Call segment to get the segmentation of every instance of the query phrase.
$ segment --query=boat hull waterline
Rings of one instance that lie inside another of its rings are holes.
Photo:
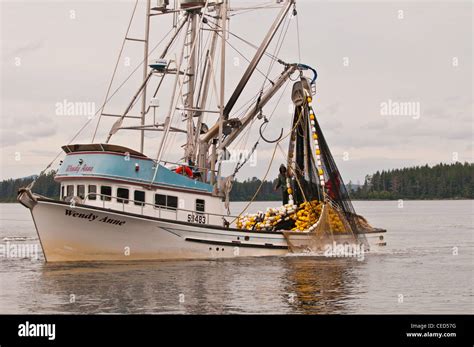
[[[168,260],[189,259],[207,259],[268,256],[281,256],[290,253],[285,236],[278,232],[252,232],[213,226],[161,219],[84,205],[71,206],[61,201],[43,199],[39,199],[31,211],[46,262],[86,261]],[[382,232],[367,234],[371,250],[380,245],[379,238]],[[341,243],[350,242],[352,238],[347,235],[335,235],[333,242]],[[302,234],[302,238],[309,236]]]

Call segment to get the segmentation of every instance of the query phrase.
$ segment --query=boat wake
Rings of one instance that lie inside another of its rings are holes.
[[[285,257],[322,257],[327,258],[323,251],[302,251],[300,252],[291,252],[286,254]]]
[[[30,237],[12,236],[6,236],[8,237],[4,237],[3,236],[2,241],[6,242],[13,241],[33,241],[35,241],[39,239],[36,237]]]

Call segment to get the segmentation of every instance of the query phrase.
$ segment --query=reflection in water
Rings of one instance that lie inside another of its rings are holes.
[[[36,288],[38,294],[55,293],[60,300],[39,303],[39,307],[34,307],[32,311],[54,310],[52,311],[91,313],[95,312],[116,313],[210,313],[267,312],[272,309],[271,305],[275,300],[275,292],[284,273],[281,272],[280,259],[265,259],[258,267],[250,260],[159,262],[80,264],[43,264],[39,282],[40,286]],[[69,303],[69,295],[74,293],[76,301],[74,304]]]
[[[286,289],[290,294],[290,302],[293,298],[295,306],[295,311],[299,313],[318,314],[322,314],[341,313],[346,311],[345,302],[350,296],[356,294],[352,291],[359,286],[357,286],[358,279],[354,275],[354,267],[358,265],[358,261],[354,259],[336,259],[297,257],[287,257],[286,266],[290,282]]]
[[[205,261],[144,262],[118,263],[42,264],[40,274],[34,283],[36,295],[43,300],[30,302],[29,312],[105,313],[203,313],[207,314],[238,313],[307,313],[312,314],[345,312],[345,300],[353,294],[352,290],[357,287],[353,269],[359,263],[354,259],[330,259],[292,256],[267,258]]]

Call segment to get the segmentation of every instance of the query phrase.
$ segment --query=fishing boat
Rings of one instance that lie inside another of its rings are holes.
[[[322,132],[315,107],[317,72],[312,66],[298,62],[288,62],[278,57],[279,49],[291,23],[298,19],[295,0],[279,1],[246,7],[232,7],[227,0],[176,0],[171,4],[166,0],[159,0],[153,4],[147,0],[144,39],[131,38],[128,30],[123,42],[137,41],[144,45],[143,79],[124,111],[116,115],[105,111],[116,93],[107,93],[104,104],[90,122],[97,121],[96,128],[107,119],[114,121],[106,137],[101,141],[96,140],[96,130],[89,143],[69,143],[63,146],[61,162],[56,157],[45,170],[59,163],[54,180],[60,183],[60,199],[47,198],[33,192],[34,182],[18,191],[18,201],[30,210],[47,262],[78,261],[109,261],[226,258],[257,256],[278,256],[296,253],[320,254],[333,246],[361,246],[367,251],[384,246],[383,229],[371,227],[363,217],[356,214],[343,181]],[[248,153],[253,153],[263,142],[275,147],[268,165],[269,170],[277,150],[287,143],[285,172],[283,176],[284,201],[281,206],[270,206],[264,212],[231,214],[229,208],[229,195],[237,173],[247,162],[248,157],[240,157],[232,174],[224,175],[222,165],[229,154],[229,148],[257,123],[259,137]],[[228,24],[244,13],[270,9],[277,13],[260,44],[254,44],[231,31]],[[226,49],[234,48],[229,41],[231,37],[249,45],[254,51],[230,96],[226,98]],[[269,139],[265,133],[272,120],[266,116],[266,106],[285,96],[284,89],[291,84],[292,115],[277,139]],[[171,28],[162,38],[161,55],[151,48],[150,33],[152,22],[167,17]],[[244,89],[249,89],[249,81],[257,71],[265,77],[262,88],[252,91],[250,101],[241,101]],[[145,134],[149,132],[158,132],[159,136],[153,155],[145,155]],[[183,153],[179,160],[171,161],[165,157],[178,146],[171,140],[177,134],[183,138]],[[130,143],[137,139],[138,147],[112,142],[118,132],[130,132]],[[263,73],[262,57],[269,60],[268,74]],[[164,105],[167,111],[156,116],[156,109]],[[215,93],[215,104],[209,101],[211,92]],[[130,23],[134,17],[137,7],[135,3]],[[275,48],[270,54],[269,48],[272,43]]]

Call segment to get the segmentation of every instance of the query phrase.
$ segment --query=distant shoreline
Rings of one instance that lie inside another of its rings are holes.
[[[425,201],[474,200],[474,163],[458,162],[449,164],[440,163],[431,167],[427,165],[384,171],[378,171],[372,175],[367,175],[363,184],[355,184],[350,181],[345,185],[351,201],[393,201],[402,200]],[[38,177],[32,176],[16,179],[5,180],[0,182],[0,202],[15,202],[17,194],[19,188],[26,186],[36,179],[33,192],[46,197],[60,197],[60,184],[54,180],[55,171],[51,171]],[[256,201],[281,201],[281,191],[274,189],[278,180],[266,180],[262,181],[256,177],[241,181],[234,181],[230,195],[230,201],[234,202],[241,201],[251,201],[254,197]],[[345,191],[342,195],[342,199],[347,196]],[[336,182],[335,187],[343,182]]]
[[[456,198],[436,199],[406,199],[403,198],[399,199],[351,199],[350,201],[354,202],[365,201],[375,201],[386,202],[391,201],[391,202],[400,200],[407,201],[474,201],[474,199],[461,198],[457,199]],[[277,200],[275,200],[256,200],[253,202],[273,202]],[[242,200],[236,200],[232,201],[232,199],[230,202],[248,202],[250,201]]]

